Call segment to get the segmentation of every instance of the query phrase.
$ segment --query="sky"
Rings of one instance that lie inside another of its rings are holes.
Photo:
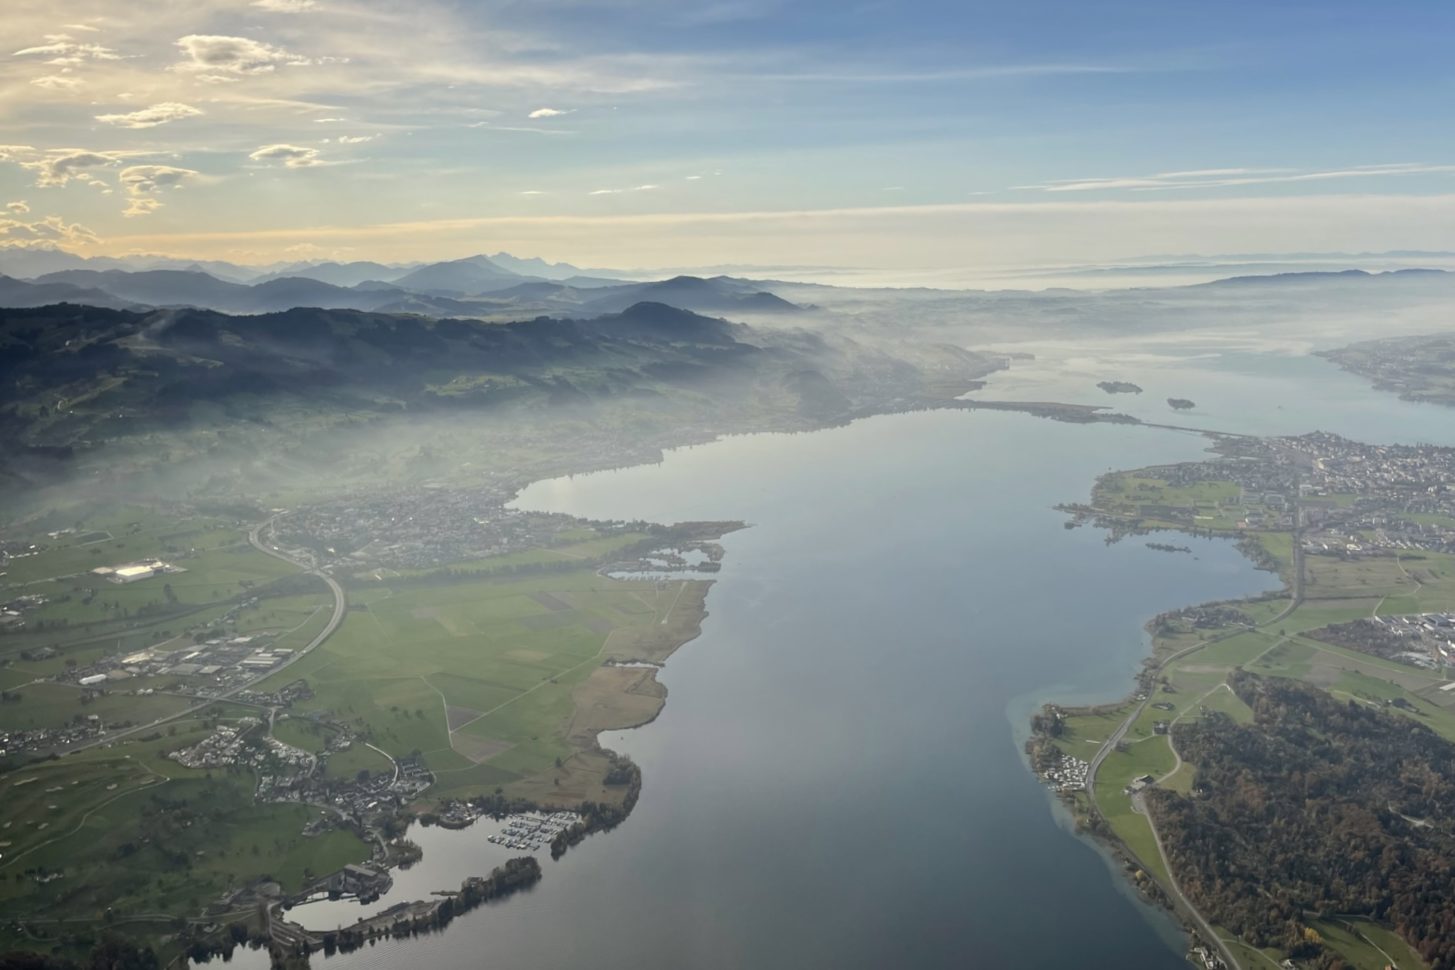
[[[1454,9],[1446,0],[1224,0],[900,0],[481,0],[6,0],[0,85],[0,247],[54,245],[92,256],[143,252],[254,263],[302,259],[428,260],[502,249],[597,267],[745,264],[942,269],[1110,261],[1154,254],[1455,249]]]

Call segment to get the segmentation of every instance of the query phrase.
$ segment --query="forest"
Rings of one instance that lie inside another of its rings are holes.
[[[1455,747],[1407,716],[1361,702],[1338,700],[1322,691],[1282,679],[1265,679],[1235,670],[1228,683],[1254,713],[1254,723],[1242,726],[1219,712],[1174,727],[1174,740],[1181,755],[1198,767],[1190,796],[1156,788],[1146,799],[1177,881],[1188,898],[1214,923],[1230,928],[1255,946],[1278,946],[1309,966],[1336,970],[1344,965],[1337,955],[1325,950],[1309,923],[1336,915],[1368,918],[1390,926],[1436,970],[1455,969],[1455,836]]]

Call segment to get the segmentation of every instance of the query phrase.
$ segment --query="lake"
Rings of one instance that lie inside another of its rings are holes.
[[[331,970],[374,970],[409,965],[439,970],[497,965],[518,968],[834,967],[1184,968],[1185,941],[1166,917],[1142,903],[1102,852],[1072,832],[1056,800],[1030,775],[1021,751],[1029,713],[1043,700],[1096,701],[1124,695],[1147,649],[1142,623],[1170,607],[1276,589],[1276,577],[1254,570],[1227,542],[1177,538],[1193,555],[1152,551],[1138,538],[1110,546],[1092,529],[1067,530],[1052,505],[1086,499],[1094,476],[1109,470],[1198,458],[1207,442],[1195,434],[1135,427],[1065,425],[1008,412],[934,412],[879,417],[812,434],[743,436],[670,453],[657,465],[536,483],[516,504],[594,518],[743,519],[752,527],[729,536],[702,635],[671,658],[660,676],[671,692],[663,716],[644,729],[602,737],[641,764],[645,784],[635,812],[618,830],[591,838],[552,864],[535,891],[456,920],[446,933],[373,947],[325,962]],[[1138,410],[1182,389],[1234,431],[1369,431],[1374,420],[1404,441],[1450,438],[1448,415],[1378,394],[1319,360],[1290,357],[1282,370],[1263,356],[1235,354],[1100,375],[1147,383]],[[416,898],[488,870],[508,856],[477,829],[414,831],[427,853],[389,898]],[[1087,374],[1065,358],[1007,374],[983,393],[1067,400]],[[365,912],[355,904],[334,904],[303,921],[326,929]]]

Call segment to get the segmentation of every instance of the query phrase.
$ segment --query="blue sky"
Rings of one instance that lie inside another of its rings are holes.
[[[8,0],[0,87],[0,245],[61,245],[93,253],[143,251],[262,261],[302,256],[420,260],[504,248],[597,265],[634,266],[764,262],[939,268],[974,262],[1100,261],[1149,253],[1309,249],[1455,248],[1455,146],[1447,115],[1455,90],[1455,6],[1445,3],[1260,2],[787,2],[783,0],[531,0],[511,3],[429,0],[161,0],[143,7],[108,0]]]

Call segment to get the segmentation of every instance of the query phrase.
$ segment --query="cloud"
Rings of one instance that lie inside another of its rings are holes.
[[[33,79],[29,82],[35,86],[46,90],[73,91],[84,85],[80,78],[60,75],[45,75]]]
[[[96,115],[96,120],[119,127],[134,129],[151,128],[174,121],[203,114],[201,110],[186,104],[175,102],[164,102],[134,112],[119,114]]]
[[[132,166],[122,169],[118,179],[127,196],[127,207],[123,212],[123,216],[134,217],[149,215],[163,205],[155,196],[165,189],[175,189],[200,174],[193,170],[173,166],[149,164]]]
[[[16,159],[21,166],[36,173],[38,187],[56,187],[63,186],[73,179],[84,180],[90,178],[90,170],[117,165],[121,158],[117,154],[75,149],[54,151],[29,160]]]
[[[652,191],[657,189],[661,186],[654,184],[644,184],[628,188],[610,188],[593,190],[587,194],[595,196],[613,195],[627,193]]]
[[[255,161],[272,162],[280,162],[285,166],[291,168],[313,167],[324,163],[318,158],[319,154],[317,149],[296,146],[285,144],[275,144],[260,148],[250,154],[249,158]]]
[[[173,66],[175,70],[213,74],[255,75],[273,72],[278,66],[309,64],[309,59],[252,39],[233,36],[191,34],[176,40],[186,59]]]
[[[196,171],[179,167],[162,165],[139,165],[126,167],[119,173],[119,181],[129,192],[140,194],[150,194],[164,188],[176,188],[188,179],[198,175]]]
[[[1338,250],[1449,249],[1455,217],[1455,192],[1437,195],[1347,194],[1180,199],[1162,196],[1094,200],[1062,196],[1027,202],[974,202],[825,209],[466,217],[426,220],[239,229],[207,226],[188,232],[109,238],[109,249],[183,253],[194,259],[243,247],[273,255],[283,246],[303,241],[368,247],[372,258],[390,261],[433,260],[478,246],[482,235],[579,264],[633,266],[714,265],[752,251],[757,262],[799,266],[803,252],[815,252],[821,263],[912,271],[980,265],[991,266],[1077,261],[1092,253],[1100,263],[1140,253],[1218,253]]]
[[[6,210],[15,214],[27,214],[30,210],[29,205],[24,201],[17,200],[6,204]]]
[[[76,42],[67,34],[52,34],[46,36],[47,43],[18,50],[13,52],[14,56],[49,56],[47,63],[60,65],[65,64],[76,64],[86,60],[120,60],[120,55],[112,49],[97,44]]]
[[[52,245],[57,243],[72,246],[96,243],[100,241],[94,232],[78,224],[67,224],[59,216],[50,216],[30,222],[0,217],[0,248],[21,248]]]
[[[162,207],[162,203],[157,199],[146,196],[128,197],[126,208],[122,212],[123,216],[131,218],[149,215]]]
[[[339,144],[360,144],[372,141],[379,137],[376,133],[368,135],[356,136],[341,135],[336,139]]]
[[[1455,164],[1393,163],[1328,170],[1302,170],[1283,168],[1218,168],[1167,172],[1144,176],[1083,178],[1051,181],[1043,184],[1020,186],[1014,188],[1058,193],[1118,190],[1149,191],[1233,187],[1308,182],[1342,179],[1455,173]]]
[[[523,196],[540,196],[546,194],[543,190],[524,190],[518,193]]]
[[[744,82],[759,81],[791,83],[906,85],[1044,78],[1137,73],[1135,68],[1113,65],[1066,63],[1029,63],[1025,64],[1004,64],[934,70],[860,70],[852,69],[797,72],[780,72],[756,71],[746,74],[727,74],[722,77]]]
[[[564,110],[547,107],[544,107],[533,110],[528,114],[528,118],[534,120],[551,118],[566,115],[572,113],[572,110]]]
[[[572,135],[577,132],[556,128],[549,128],[518,126],[498,125],[488,121],[471,122],[467,127],[502,132],[525,133],[537,135],[555,136]]]
[[[273,12],[298,13],[314,8],[317,0],[253,0],[252,6]]]

